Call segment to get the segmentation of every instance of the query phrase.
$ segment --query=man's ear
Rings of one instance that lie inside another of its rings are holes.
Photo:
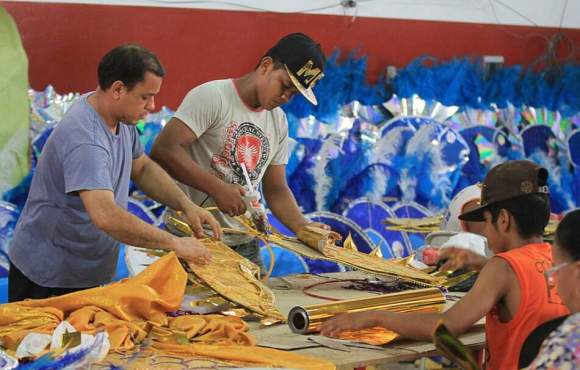
[[[265,57],[261,59],[258,69],[258,70],[263,73],[267,72],[272,66],[273,66],[274,62],[272,58],[268,56]]]
[[[108,89],[114,99],[116,100],[120,99],[121,95],[127,91],[127,87],[126,86],[122,81],[118,80],[114,82],[113,83],[109,89]]]
[[[515,227],[515,223],[514,223],[510,213],[505,209],[501,209],[498,218],[498,225],[499,229],[503,232],[507,232],[511,229],[509,228]]]

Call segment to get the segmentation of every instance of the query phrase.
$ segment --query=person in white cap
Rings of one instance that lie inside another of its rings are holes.
[[[469,232],[482,235],[482,223],[477,222],[463,221],[458,218],[460,214],[461,214],[477,207],[481,196],[481,190],[480,185],[477,184],[466,187],[454,196],[450,203],[447,211],[441,224],[441,230],[445,231],[460,232]]]
[[[486,240],[483,234],[483,223],[479,222],[463,221],[459,219],[459,215],[475,208],[479,205],[481,194],[480,186],[476,184],[467,187],[460,191],[451,201],[440,227],[441,231],[430,233],[426,238],[426,246],[422,252],[423,262],[431,265],[435,265],[438,259],[441,260],[441,253],[445,256],[449,252],[453,251],[457,253],[463,250],[468,250],[482,256],[487,256],[490,254],[486,244]],[[450,249],[444,253],[443,249]]]

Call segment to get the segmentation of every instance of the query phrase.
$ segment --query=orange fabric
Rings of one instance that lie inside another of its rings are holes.
[[[0,341],[5,348],[11,349],[15,350],[22,338],[31,331],[44,334],[52,334],[57,325],[62,321],[63,315],[61,311],[50,307],[30,309],[24,307],[5,305],[0,305]]]
[[[334,365],[327,361],[297,355],[282,351],[255,347],[255,341],[248,333],[248,327],[240,318],[216,315],[168,317],[165,312],[174,311],[180,306],[186,287],[187,275],[174,253],[170,253],[151,265],[136,277],[106,286],[77,292],[62,296],[39,300],[30,300],[0,305],[0,338],[7,349],[15,350],[23,337],[31,332],[52,334],[57,325],[65,318],[79,331],[92,334],[103,329],[108,332],[112,351],[126,351],[134,349],[148,337],[152,339],[153,348],[146,349],[162,356],[166,352],[201,358],[213,358],[236,363],[321,370],[334,369]]]
[[[548,295],[548,287],[544,272],[552,266],[551,246],[546,243],[532,244],[503,253],[495,255],[505,260],[516,274],[520,289],[520,302],[518,310],[512,320],[504,323],[500,321],[497,312],[497,307],[486,315],[486,340],[488,348],[488,358],[486,362],[486,369],[501,370],[517,369],[520,351],[523,343],[532,330],[541,324],[551,319],[567,314],[568,310],[562,303],[554,288],[550,293],[550,299]]]
[[[152,333],[153,340],[160,342],[171,344],[179,344],[179,339],[175,334],[180,334],[190,342],[202,342],[206,344],[237,345],[256,346],[255,339],[248,332],[249,328],[245,322],[237,317],[217,315],[190,315],[170,318],[168,328],[158,327],[154,327]]]
[[[135,277],[102,287],[84,290],[61,296],[38,300],[29,300],[0,305],[0,336],[8,349],[15,349],[23,337],[30,332],[51,334],[56,326],[65,318],[79,331],[91,334],[104,329],[108,332],[112,350],[130,350],[147,337],[151,324],[165,326],[169,323],[166,312],[178,310],[183,298],[187,281],[187,274],[174,253],[170,253],[157,261]]]
[[[149,325],[145,321],[137,320],[129,322],[118,319],[108,312],[94,306],[87,306],[72,312],[67,319],[77,330],[89,334],[94,334],[98,331],[104,329],[109,333],[109,340],[113,349],[118,350],[129,350],[133,348],[135,343],[140,343],[148,334]]]
[[[94,306],[110,313],[117,318],[125,321],[146,320],[163,325],[167,325],[167,317],[165,313],[177,310],[183,298],[187,281],[187,274],[173,252],[160,259],[133,278],[101,287],[80,291],[66,295],[37,300],[29,300],[8,304],[30,307],[52,307],[62,311],[67,315],[73,311],[88,306]]]
[[[335,365],[328,361],[317,358],[298,355],[291,352],[259,347],[251,347],[235,345],[222,346],[218,345],[211,345],[194,343],[185,345],[163,343],[155,342],[153,346],[164,353],[169,353],[187,356],[200,356],[229,361],[235,361],[241,365],[246,364],[258,364],[275,367],[289,368],[309,370],[335,370]]]

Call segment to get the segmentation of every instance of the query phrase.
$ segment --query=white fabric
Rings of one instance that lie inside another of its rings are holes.
[[[443,249],[449,247],[453,247],[465,249],[469,250],[480,255],[485,256],[489,254],[487,246],[487,242],[485,237],[476,234],[470,233],[459,233],[451,237],[439,248]]]
[[[16,353],[16,357],[20,358],[33,356],[45,350],[51,342],[53,336],[46,334],[35,333],[31,332],[26,335],[22,340],[18,346]]]

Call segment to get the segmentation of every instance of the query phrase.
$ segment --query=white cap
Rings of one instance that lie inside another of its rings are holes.
[[[457,217],[464,212],[463,211],[464,206],[469,202],[475,200],[479,200],[481,196],[481,188],[477,185],[471,185],[460,191],[451,201],[440,227],[444,231],[462,232],[466,231],[462,221]]]
[[[443,249],[448,247],[452,247],[466,249],[471,251],[482,256],[486,256],[487,252],[487,239],[483,236],[471,233],[461,232],[448,239],[440,248]]]

